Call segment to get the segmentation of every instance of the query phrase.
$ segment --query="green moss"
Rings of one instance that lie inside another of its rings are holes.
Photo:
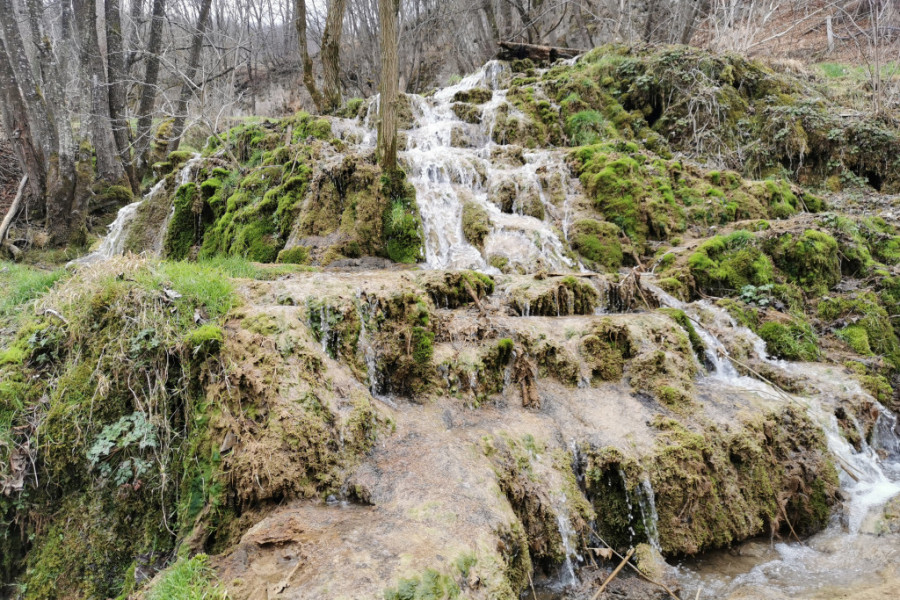
[[[452,577],[441,573],[433,569],[427,569],[422,574],[406,579],[401,579],[396,588],[385,589],[384,600],[450,600],[460,597],[460,587]]]
[[[291,248],[279,251],[276,262],[290,264],[308,264],[309,260],[309,252],[306,247],[297,245]]]
[[[224,341],[224,332],[220,326],[209,324],[205,324],[188,333],[184,338],[184,343],[191,349],[193,356],[216,354],[220,349]]]
[[[476,299],[480,301],[486,296],[493,293],[495,285],[494,279],[489,276],[473,271],[449,271],[441,273],[429,273],[423,276],[422,283],[436,307],[453,309],[469,305]]]
[[[709,294],[735,293],[748,285],[761,286],[772,282],[774,274],[772,262],[757,246],[753,235],[745,231],[737,231],[726,236],[716,236],[706,241],[689,257],[688,265],[698,287]]]
[[[868,333],[864,327],[856,325],[845,327],[837,331],[837,336],[846,342],[857,354],[864,355],[872,355],[873,353],[869,342]]]
[[[179,187],[175,195],[173,206],[174,211],[167,231],[164,246],[165,255],[169,258],[176,260],[184,260],[188,255],[191,248],[198,239],[198,233],[196,225],[198,218],[198,212],[202,212],[202,203],[199,207],[195,205],[198,198],[197,187],[195,183],[188,183]]]
[[[618,269],[623,261],[623,256],[621,244],[619,240],[620,229],[611,223],[597,221],[589,219],[583,219],[576,222],[570,235],[572,247],[583,257],[591,262],[608,269]]]
[[[109,204],[122,206],[133,201],[133,195],[131,190],[129,187],[122,185],[114,185],[102,189],[100,192],[100,199],[103,204]]]
[[[492,91],[485,88],[470,88],[472,89],[462,90],[456,93],[453,98],[453,102],[458,102],[476,104],[483,104],[490,101],[493,95]]]
[[[464,202],[462,212],[462,226],[464,235],[467,241],[480,249],[483,249],[485,239],[490,232],[492,227],[491,219],[487,211],[478,204],[471,202]]]
[[[400,170],[393,174],[382,178],[382,190],[385,196],[390,199],[390,205],[385,210],[383,218],[384,223],[383,227],[386,251],[389,257],[396,262],[405,263],[415,263],[423,258],[423,235],[421,221],[417,211],[414,188],[405,181],[405,176]]]
[[[696,355],[703,361],[706,349],[702,340],[696,331],[691,320],[683,310],[669,308],[660,311],[672,317],[675,322],[684,329],[687,334],[692,347]]]
[[[827,233],[808,229],[799,236],[785,234],[767,243],[767,251],[772,256],[776,266],[788,275],[791,281],[796,283],[808,293],[824,294],[841,280],[841,268],[837,241]]]
[[[819,354],[816,336],[808,324],[799,320],[792,320],[787,324],[772,321],[762,324],[757,330],[758,335],[766,342],[766,350],[768,354],[776,358],[790,360],[813,361],[819,359]]]

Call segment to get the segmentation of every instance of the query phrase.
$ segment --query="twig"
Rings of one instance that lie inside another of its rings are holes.
[[[802,543],[798,535],[792,525],[789,519],[783,504],[779,501],[778,503],[782,513],[788,525],[790,530],[797,542]]]
[[[0,242],[6,239],[7,232],[18,209],[24,194],[24,189],[28,179],[28,175],[24,174],[20,182],[15,198],[0,226]]]
[[[659,587],[666,591],[670,596],[676,600],[681,600],[677,594],[664,584],[654,580],[644,573],[635,565],[628,562],[628,566],[632,568],[638,575],[650,583]],[[624,557],[617,552],[604,540],[597,533],[593,528],[590,528],[591,533],[602,543],[606,545],[610,550],[614,554],[621,559]]]
[[[634,553],[634,548],[630,548],[620,564],[616,568],[603,583],[596,593],[594,595],[591,600],[597,600],[611,581],[615,578],[628,562],[631,557]]]

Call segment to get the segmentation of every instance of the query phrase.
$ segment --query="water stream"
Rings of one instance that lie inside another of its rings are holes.
[[[680,565],[679,574],[685,598],[730,599],[771,598],[900,598],[900,536],[888,531],[881,519],[885,504],[900,494],[900,438],[897,431],[897,418],[875,401],[879,413],[871,443],[862,442],[858,450],[842,434],[833,410],[827,409],[823,399],[790,396],[764,382],[739,374],[722,342],[702,324],[712,322],[717,330],[726,329],[750,342],[759,359],[800,376],[805,366],[774,361],[765,355],[765,343],[752,332],[736,325],[725,311],[703,301],[685,305],[655,288],[662,304],[682,309],[691,317],[697,331],[707,348],[708,376],[731,386],[767,395],[778,395],[806,406],[810,416],[822,429],[839,473],[844,500],[826,529],[803,542],[749,541],[729,551],[713,552]],[[840,385],[856,393],[863,394],[856,381],[841,381]]]
[[[154,185],[144,197],[123,207],[119,210],[115,219],[108,227],[107,233],[96,250],[71,262],[77,264],[87,264],[117,256],[124,253],[130,227],[138,213],[138,210],[143,203],[152,201],[158,195],[167,193],[167,181],[164,177]],[[195,153],[183,166],[175,178],[174,190],[192,179],[195,168],[202,159],[201,155]],[[160,225],[152,246],[146,249],[147,253],[157,256],[161,254],[169,221],[174,213],[174,205]]]

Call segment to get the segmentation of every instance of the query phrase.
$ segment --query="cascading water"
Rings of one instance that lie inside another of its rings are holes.
[[[166,179],[160,179],[143,198],[120,209],[114,221],[109,225],[107,233],[97,250],[83,257],[72,262],[76,264],[85,264],[107,259],[124,253],[129,228],[137,215],[140,207],[143,203],[152,201],[157,196],[166,192]],[[200,154],[193,154],[178,173],[175,179],[175,189],[190,181],[195,167],[202,158]],[[168,224],[174,212],[174,205],[166,218],[160,225],[152,247],[148,249],[153,255],[160,255],[162,250]]]
[[[877,402],[872,401],[878,415],[870,445],[866,443],[864,434],[858,450],[842,434],[834,411],[826,408],[825,399],[815,397],[795,397],[754,378],[741,376],[729,358],[724,345],[703,323],[711,323],[716,329],[744,339],[761,360],[794,375],[801,375],[805,366],[772,360],[765,354],[765,342],[748,329],[737,326],[725,311],[706,302],[682,303],[651,285],[651,289],[662,305],[680,308],[691,318],[707,349],[709,377],[749,391],[783,398],[804,405],[812,419],[821,427],[839,473],[844,499],[841,518],[836,518],[826,529],[805,542],[777,543],[770,549],[752,541],[746,544],[753,559],[735,561],[733,553],[710,556],[680,571],[682,583],[689,597],[710,598],[852,598],[846,590],[875,584],[873,574],[880,568],[892,566],[900,557],[900,539],[897,535],[874,537],[880,512],[887,502],[900,494],[900,437],[897,433],[897,418]],[[855,381],[840,381],[842,386],[855,394],[864,395],[863,391]],[[886,596],[859,596],[866,599]]]
[[[521,152],[521,159],[505,161],[498,158],[505,148],[493,142],[492,136],[496,111],[506,103],[506,92],[500,87],[508,68],[502,63],[493,61],[455,85],[442,89],[429,98],[410,96],[415,123],[406,133],[406,149],[400,157],[415,188],[425,236],[425,267],[436,269],[471,268],[495,273],[488,259],[495,256],[510,266],[535,271],[542,268],[556,271],[578,269],[579,265],[568,256],[565,242],[572,213],[571,203],[580,193],[579,182],[569,177],[564,152],[542,149]],[[469,243],[464,236],[462,222],[463,207],[469,201],[489,214],[492,229],[484,241],[483,251]],[[492,90],[492,98],[481,106],[480,123],[473,124],[462,121],[453,109],[455,95],[476,88]],[[373,128],[377,111],[377,97],[363,117],[361,128],[356,121],[336,123],[336,132],[347,140],[365,146],[376,142]],[[549,178],[563,173],[556,203],[548,195]],[[526,215],[525,201],[540,205],[544,218]],[[502,192],[511,198],[511,205],[502,207],[492,201]]]

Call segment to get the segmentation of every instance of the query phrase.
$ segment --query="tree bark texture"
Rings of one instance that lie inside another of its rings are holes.
[[[343,26],[344,15],[346,10],[347,0],[329,0],[326,23],[323,35],[321,52],[324,76],[324,112],[331,113],[340,107],[341,101],[340,72],[340,59],[339,55]]]
[[[379,0],[379,19],[381,26],[381,65],[380,98],[380,113],[377,154],[384,173],[397,169],[397,141],[399,86],[398,28],[400,0]]]
[[[117,151],[110,118],[110,104],[109,91],[103,59],[100,52],[97,27],[96,0],[72,0],[79,40],[79,53],[82,71],[89,89],[89,104],[88,129],[96,157],[96,168],[99,179],[112,184],[122,183],[125,175],[124,168]]]
[[[126,115],[126,69],[122,30],[121,11],[119,0],[105,0],[104,5],[106,28],[108,77],[109,81],[109,110],[113,135],[116,147],[121,163],[124,167],[133,192],[138,192],[140,186],[135,174],[130,154],[131,138],[131,132]]]
[[[146,52],[146,66],[137,115],[138,119],[135,143],[135,156],[136,170],[138,178],[142,177],[149,167],[148,160],[152,136],[151,130],[154,106],[156,101],[160,64],[160,53],[162,42],[166,5],[165,0],[153,0],[151,23]]]

